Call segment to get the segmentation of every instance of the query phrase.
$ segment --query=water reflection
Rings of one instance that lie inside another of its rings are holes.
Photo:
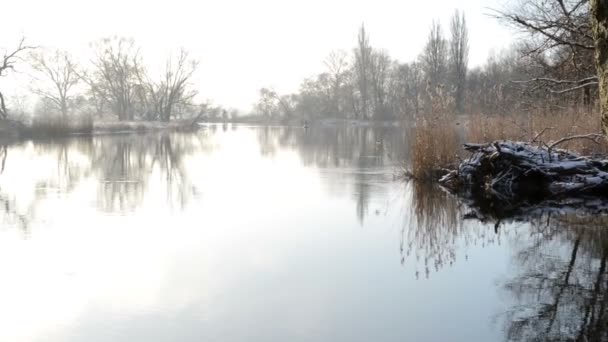
[[[402,231],[401,250],[403,263],[413,256],[423,268],[427,279],[432,271],[440,272],[443,267],[453,265],[459,253],[466,255],[467,246],[499,244],[505,238],[512,249],[511,270],[498,284],[511,303],[508,308],[496,316],[503,326],[506,340],[514,341],[608,341],[608,276],[606,272],[608,253],[608,215],[597,215],[597,210],[585,211],[580,209],[580,201],[569,200],[570,204],[577,204],[578,211],[568,210],[563,207],[535,205],[532,209],[511,210],[512,215],[506,215],[506,211],[495,208],[483,210],[489,206],[470,202],[462,203],[448,193],[428,184],[412,182],[406,184],[406,194],[410,194],[409,217]]]
[[[409,153],[407,147],[407,137],[405,131],[400,127],[318,127],[307,129],[296,127],[267,126],[256,131],[262,156],[273,156],[277,151],[288,149],[295,150],[305,166],[313,166],[323,169],[351,169],[355,187],[352,193],[354,197],[357,218],[361,224],[369,213],[370,199],[377,195],[382,195],[382,189],[374,186],[375,181],[387,179],[387,167],[393,168],[392,173],[398,172],[397,167],[409,159]],[[329,182],[340,182],[332,177]]]
[[[182,134],[154,135],[133,135],[89,138],[62,139],[35,143],[31,142],[11,147],[11,154],[7,153],[6,147],[2,149],[2,167],[10,168],[10,174],[1,176],[9,180],[0,184],[0,200],[3,212],[2,219],[9,222],[18,222],[25,230],[29,221],[36,220],[37,207],[44,206],[60,197],[69,196],[84,186],[91,184],[96,187],[94,204],[100,210],[110,213],[123,213],[132,212],[141,206],[147,193],[158,188],[168,208],[182,209],[198,191],[192,184],[183,160],[194,151],[208,150],[205,134],[194,135]],[[32,196],[25,196],[29,192]]]
[[[92,165],[98,166],[94,172],[99,180],[98,201],[101,208],[108,212],[122,212],[135,210],[142,202],[150,181],[161,184],[168,206],[173,207],[183,208],[196,190],[192,185],[188,174],[183,163],[184,157],[204,146],[201,135],[163,134],[158,136],[135,137],[131,136],[97,140],[93,145],[91,153]]]
[[[393,174],[408,156],[405,132],[395,127],[302,128],[213,125],[196,134],[160,134],[79,138],[20,144],[0,149],[4,167],[0,176],[0,268],[8,274],[0,289],[0,299],[24,308],[22,317],[11,310],[0,310],[0,321],[20,321],[24,328],[15,335],[29,336],[30,313],[42,308],[37,301],[50,300],[49,292],[61,293],[56,302],[67,306],[66,322],[46,324],[50,316],[38,316],[38,324],[60,331],[48,340],[87,340],[91,336],[105,336],[102,321],[124,326],[115,340],[139,340],[131,325],[149,326],[154,317],[173,320],[194,341],[220,336],[237,341],[251,333],[251,340],[498,340],[606,340],[606,323],[608,234],[605,229],[608,218],[543,208],[516,215],[493,216],[468,202],[464,203],[433,185],[394,180]],[[45,293],[34,285],[42,282],[54,289]],[[493,317],[497,319],[498,332],[489,327]],[[442,329],[434,329],[438,319],[447,322]],[[19,289],[29,283],[30,292]]]
[[[534,220],[527,235],[517,237],[518,251],[513,261],[517,268],[516,275],[503,283],[504,291],[518,303],[505,314],[505,331],[508,339],[521,341],[538,340],[583,341],[604,341],[608,339],[608,277],[606,273],[606,263],[608,256],[608,217],[593,217],[568,214],[564,215],[548,215]]]

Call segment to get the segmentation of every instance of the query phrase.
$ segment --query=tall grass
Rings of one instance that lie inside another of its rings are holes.
[[[458,118],[454,115],[443,115],[431,117],[422,117],[416,120],[415,126],[410,134],[410,143],[412,162],[410,176],[420,180],[434,180],[444,173],[446,168],[453,168],[458,161],[458,156],[462,151],[462,142],[486,143],[498,140],[506,140],[523,141],[545,146],[564,137],[600,132],[600,123],[598,114],[577,112],[550,114],[538,112],[527,113],[519,115],[487,115],[477,114],[469,115],[464,118],[465,124],[462,130],[456,123]],[[558,146],[585,155],[608,155],[608,143],[605,138],[596,142],[585,139],[576,139]],[[464,134],[459,138],[459,130]]]
[[[91,134],[93,131],[93,121],[90,116],[86,116],[75,118],[65,118],[55,116],[51,117],[35,117],[32,121],[31,125],[26,129],[26,134],[33,137],[57,137],[75,134]]]
[[[600,123],[598,114],[572,112],[555,114],[537,113],[527,113],[526,115],[494,116],[472,115],[468,125],[466,138],[468,142],[485,143],[497,140],[510,140],[531,142],[542,146],[558,140],[564,137],[600,132]],[[608,145],[604,139],[596,143],[590,140],[576,139],[559,146],[563,148],[583,154],[608,153]]]
[[[446,169],[453,167],[456,160],[457,151],[456,147],[459,146],[459,141],[453,121],[448,119],[443,115],[430,118],[421,117],[416,120],[411,137],[410,145],[412,149],[412,164],[410,176],[419,180],[434,180],[444,173]]]

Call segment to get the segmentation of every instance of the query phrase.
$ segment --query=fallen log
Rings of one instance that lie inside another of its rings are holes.
[[[487,144],[465,144],[463,148],[473,153],[468,159],[462,162],[456,170],[451,171],[439,180],[440,184],[452,192],[457,193],[462,197],[486,199],[492,202],[516,203],[520,201],[556,199],[583,196],[608,196],[608,160],[582,156],[557,148],[559,144],[576,138],[597,139],[597,134],[583,136],[567,137],[549,145],[540,146],[525,142],[497,141]]]

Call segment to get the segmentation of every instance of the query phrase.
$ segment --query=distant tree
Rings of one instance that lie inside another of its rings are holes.
[[[259,99],[256,105],[257,111],[265,117],[268,118],[278,116],[278,107],[277,103],[278,99],[278,96],[274,90],[269,88],[261,88],[259,91]]]
[[[468,40],[468,33],[466,23],[465,15],[456,10],[451,20],[450,27],[451,39],[449,43],[449,56],[448,60],[449,64],[449,71],[452,85],[453,85],[455,93],[455,99],[456,111],[461,114],[464,110],[464,103],[465,97],[466,79],[468,64],[469,47]]]
[[[4,49],[2,58],[0,60],[0,77],[5,76],[10,71],[15,71],[15,64],[20,61],[23,61],[22,54],[27,50],[33,49],[34,47],[25,44],[25,38],[21,38],[21,39],[17,47],[13,50],[8,51]],[[8,118],[8,113],[4,96],[0,91],[0,119],[4,120]]]
[[[273,88],[262,88],[259,90],[260,98],[256,106],[257,111],[267,118],[283,116],[285,118],[292,117],[296,100],[292,95],[285,95],[281,96]]]
[[[439,22],[433,21],[425,47],[420,57],[420,61],[432,94],[435,94],[436,90],[446,79],[447,63],[447,43],[443,35],[441,26]]]
[[[423,77],[422,72],[418,63],[413,62],[394,65],[391,75],[390,96],[391,105],[393,112],[404,118],[416,118],[419,114],[419,99],[423,81]]]
[[[48,100],[57,107],[63,119],[67,119],[71,102],[76,97],[75,88],[81,80],[76,69],[76,65],[67,52],[58,50],[52,51],[39,51],[32,54],[31,59],[33,68],[36,72],[32,90],[37,95]]]
[[[446,110],[444,101],[446,93],[445,88],[447,77],[447,42],[443,35],[442,29],[439,22],[433,21],[431,26],[426,44],[422,53],[419,58],[422,67],[425,75],[426,87],[425,95],[426,111],[430,113]]]
[[[389,78],[392,66],[392,61],[388,54],[384,51],[373,51],[371,57],[370,70],[370,81],[373,92],[372,101],[374,118],[379,119],[387,119],[393,114],[389,112],[389,108],[387,103],[388,95]]]
[[[115,115],[121,120],[133,120],[136,95],[136,90],[140,84],[137,76],[140,71],[141,63],[138,49],[132,39],[114,37],[101,39],[93,44],[96,54],[93,60],[93,68],[92,73],[83,77],[95,93],[108,104]]]
[[[346,85],[349,70],[348,55],[346,51],[338,50],[330,53],[324,62],[331,85],[330,106],[330,110],[333,115],[343,116],[346,105],[346,100],[344,97],[344,88]]]
[[[143,100],[150,104],[154,113],[151,118],[157,118],[163,121],[170,121],[177,106],[182,105],[189,104],[194,96],[196,95],[196,91],[190,87],[190,81],[198,66],[198,61],[191,58],[186,50],[181,49],[176,57],[169,57],[166,63],[165,68],[159,81],[152,81],[141,66],[136,68],[137,76],[144,93]]]
[[[370,115],[369,77],[372,55],[372,48],[369,42],[369,37],[366,32],[363,23],[359,29],[358,40],[358,44],[355,50],[355,64],[354,73],[359,93],[360,101],[360,105],[359,107],[360,113],[363,119],[368,119]]]
[[[308,78],[304,80],[300,86],[298,102],[296,106],[296,110],[299,115],[309,120],[332,114],[331,86],[329,81],[328,74],[324,73],[314,78]]]

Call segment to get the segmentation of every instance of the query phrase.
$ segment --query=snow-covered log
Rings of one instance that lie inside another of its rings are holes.
[[[557,145],[570,139],[570,137],[559,140],[551,145],[539,146],[524,142],[498,141],[487,144],[464,144],[465,149],[473,153],[471,157],[460,164],[457,170],[452,171],[440,179],[440,183],[451,191],[466,197],[484,198],[500,202],[513,203],[523,200],[532,200],[563,199],[575,196],[608,196],[608,160],[581,156],[561,149],[557,149]],[[595,139],[595,135],[576,137]]]

